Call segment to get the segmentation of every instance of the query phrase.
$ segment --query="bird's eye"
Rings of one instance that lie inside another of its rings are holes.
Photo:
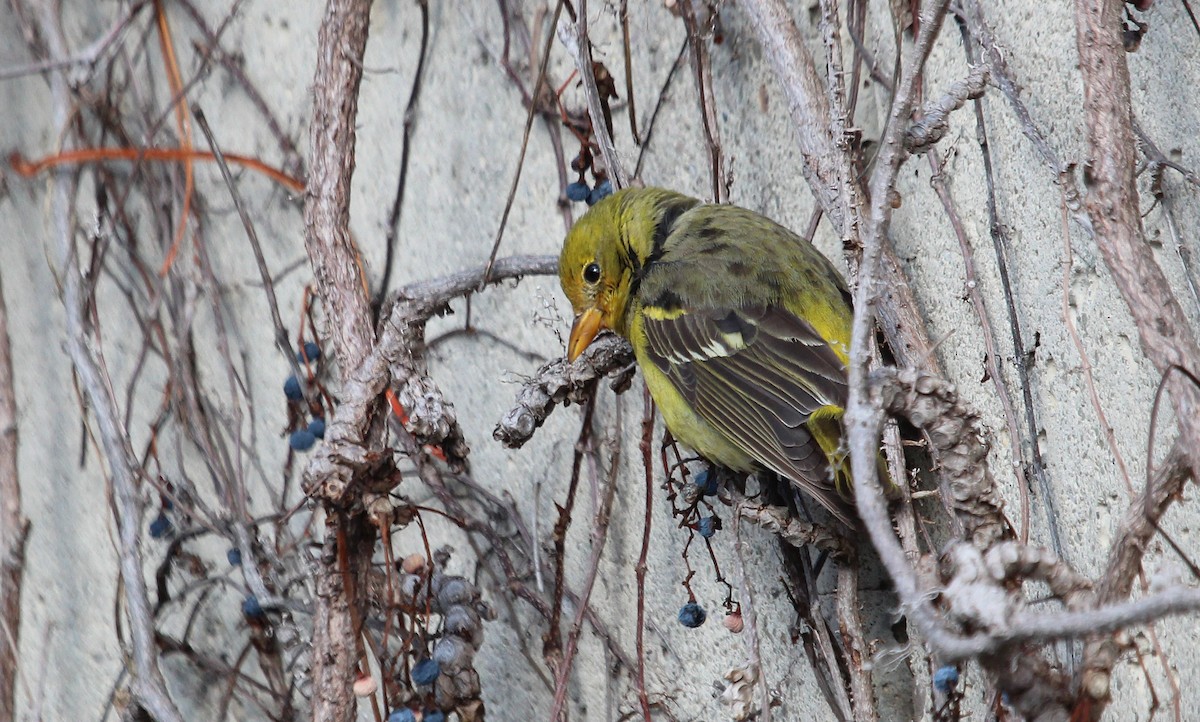
[[[586,283],[596,283],[600,278],[601,274],[600,267],[594,261],[586,266],[583,272],[583,277]]]

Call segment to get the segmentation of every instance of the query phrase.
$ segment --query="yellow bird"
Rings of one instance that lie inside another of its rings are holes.
[[[602,329],[610,329],[630,341],[646,383],[672,435],[710,461],[742,473],[768,469],[794,482],[850,527],[855,525],[848,464],[841,446],[843,413],[847,398],[847,365],[852,316],[851,299],[846,283],[834,266],[809,242],[761,215],[732,205],[712,205],[662,188],[629,188],[598,201],[574,226],[565,239],[559,266],[560,282],[576,313],[568,347],[568,359],[574,361]]]

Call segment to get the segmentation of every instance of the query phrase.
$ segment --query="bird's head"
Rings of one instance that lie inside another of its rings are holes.
[[[567,359],[571,361],[578,357],[602,329],[622,329],[625,311],[628,304],[634,264],[622,254],[622,237],[628,225],[621,203],[629,191],[622,191],[598,202],[574,224],[564,243],[559,264],[560,283],[576,314],[568,345]]]
[[[569,341],[567,359],[573,362],[602,329],[609,329],[626,336],[629,306],[643,270],[661,254],[669,230],[679,215],[697,204],[696,199],[658,188],[627,188],[599,201],[577,221],[565,239],[559,265],[560,282],[576,314]]]

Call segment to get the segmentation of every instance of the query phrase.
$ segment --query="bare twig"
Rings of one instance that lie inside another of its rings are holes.
[[[942,139],[949,130],[949,119],[952,112],[960,108],[968,101],[982,97],[988,81],[988,71],[986,66],[976,65],[970,69],[967,77],[952,84],[938,100],[929,102],[923,107],[920,115],[921,119],[909,126],[904,139],[906,150],[914,154],[927,150]]]
[[[738,516],[752,522],[766,530],[779,535],[786,542],[798,548],[811,545],[836,557],[845,557],[851,550],[846,546],[845,538],[824,527],[803,521],[792,514],[788,509],[781,507],[754,505],[736,496]]]
[[[17,461],[18,432],[14,374],[7,314],[2,283],[0,283],[0,719],[16,720],[15,692],[18,669],[18,647],[21,611],[21,593],[25,559],[25,545],[30,523],[23,517]]]
[[[601,96],[596,81],[590,43],[587,32],[587,0],[580,0],[578,14],[574,22],[564,19],[557,23],[557,36],[574,58],[580,76],[592,123],[593,133],[601,152],[608,175],[616,189],[628,187],[629,177],[621,162],[606,122]]]
[[[855,721],[869,722],[880,719],[872,681],[872,666],[867,663],[870,653],[866,643],[860,611],[858,567],[854,561],[847,561],[837,566],[836,612],[846,654],[853,712]]]
[[[325,443],[314,455],[305,473],[308,491],[337,504],[349,504],[352,481],[368,464],[364,445],[372,407],[389,381],[396,387],[402,387],[415,377],[414,352],[420,351],[409,346],[414,333],[422,333],[424,323],[452,299],[474,292],[488,271],[487,265],[476,269],[429,281],[413,284],[400,290],[388,316],[382,323],[379,340],[360,366],[344,375],[340,403],[327,424]],[[531,275],[547,275],[557,272],[557,258],[549,256],[499,258],[490,271],[491,283]],[[420,423],[421,409],[410,408],[411,422]],[[432,418],[427,421],[429,428],[444,428],[442,421]]]
[[[744,622],[749,668],[759,671],[756,677],[759,700],[760,719],[764,722],[771,722],[770,690],[761,661],[760,643],[757,608],[753,584],[745,570],[746,546],[741,527],[741,518],[752,518],[745,513],[747,508],[744,502],[738,502],[735,509],[733,527],[735,551],[735,569],[739,580],[739,612]]]
[[[855,498],[859,514],[883,562],[896,584],[899,597],[931,644],[939,648],[945,634],[931,606],[921,595],[917,579],[893,533],[879,481],[877,468],[879,419],[869,397],[866,384],[878,291],[878,270],[892,211],[888,198],[905,155],[902,142],[914,100],[914,89],[933,41],[940,27],[949,0],[938,0],[927,7],[917,44],[904,68],[894,96],[885,134],[871,183],[871,213],[863,237],[864,247],[855,299],[849,374],[849,398],[844,420],[854,479]]]
[[[428,48],[430,29],[428,0],[418,0],[417,4],[421,17],[421,37],[418,52],[418,61],[413,77],[408,101],[405,109],[401,140],[401,153],[396,190],[388,218],[385,236],[385,249],[384,272],[374,300],[376,314],[382,309],[382,302],[387,293],[394,267],[396,242],[406,190],[412,138],[416,123],[417,107],[421,93],[428,54]]]
[[[1162,375],[1173,365],[1190,369],[1200,355],[1200,348],[1180,304],[1145,240],[1141,223],[1135,177],[1136,147],[1132,124],[1130,80],[1122,37],[1124,4],[1110,0],[1076,0],[1077,44],[1084,87],[1084,107],[1088,138],[1087,193],[1084,204],[1095,231],[1098,248],[1134,320],[1144,354]],[[1169,386],[1177,422],[1190,454],[1193,470],[1200,469],[1200,412],[1200,393],[1178,374]]]
[[[375,341],[367,290],[357,250],[350,234],[350,192],[355,160],[355,124],[369,22],[370,0],[329,0],[318,36],[317,61],[312,89],[314,101],[310,132],[309,178],[305,199],[305,243],[329,321],[328,326],[340,367],[345,371],[357,368],[371,352]],[[374,543],[374,527],[361,515],[344,515],[326,499],[325,543],[317,576],[316,608],[313,620],[312,719],[324,722],[350,722],[357,708],[351,686],[358,673],[359,649],[362,596],[354,590],[364,588]]]
[[[112,509],[117,525],[119,563],[132,644],[130,672],[132,689],[137,703],[160,722],[183,722],[183,718],[170,696],[160,669],[150,602],[145,582],[140,541],[141,499],[138,489],[138,472],[126,429],[122,424],[110,381],[104,370],[99,350],[89,330],[82,274],[78,264],[72,208],[77,185],[71,175],[58,171],[54,176],[51,205],[59,277],[66,322],[67,348],[82,390],[97,424],[101,443],[108,462],[113,492]],[[40,6],[37,22],[51,59],[69,57],[56,4]],[[70,91],[64,74],[56,72],[49,75],[55,128],[65,136],[73,113]]]
[[[701,26],[712,22],[714,16],[712,8],[702,0],[684,0],[680,5],[692,52],[692,61],[702,125],[709,154],[712,196],[714,204],[728,201],[730,179],[727,174],[725,158],[721,144],[712,77],[711,61],[706,38]]]
[[[595,513],[590,538],[590,553],[586,567],[587,571],[576,607],[576,612],[567,636],[567,642],[561,653],[560,667],[556,676],[554,700],[550,720],[558,720],[564,712],[569,677],[586,613],[589,609],[591,595],[599,569],[602,555],[607,541],[611,512],[617,486],[621,460],[620,438],[623,432],[622,415],[623,406],[618,403],[611,433],[603,442],[607,447],[605,456],[608,464],[608,470],[601,493],[600,503]],[[558,559],[557,563],[562,564],[564,560]]]
[[[1010,240],[999,215],[992,158],[981,100],[976,100],[974,106],[978,139],[981,149],[987,194],[989,229],[1004,297],[1014,352],[1014,366],[1023,398],[1025,443],[1021,452],[1029,454],[1028,475],[1032,477],[1043,505],[1052,546],[1060,557],[1066,558],[1067,552],[1061,539],[1055,497],[1042,456],[1041,446],[1037,441],[1040,428],[1030,378],[1031,355],[1027,349],[1018,308],[1018,286],[1010,271]],[[1043,160],[1053,169],[1063,190],[1064,202],[1074,206],[1077,219],[1082,219],[1085,230],[1090,233],[1090,226],[1079,210],[1078,194],[1047,143],[1018,96],[1003,57],[996,47],[978,6],[973,2],[969,8],[970,20],[960,12],[956,16],[968,61],[973,66],[976,62],[975,46],[968,38],[973,37],[978,43],[990,70],[990,77],[1010,102],[1026,134],[1043,155]]]
[[[1001,360],[996,350],[992,325],[975,270],[974,253],[958,212],[944,178],[942,164],[935,154],[928,155],[932,172],[931,184],[942,203],[959,244],[964,266],[966,293],[970,299],[977,318],[985,349],[985,374],[991,381],[1001,406],[1009,439],[1012,467],[1020,494],[1020,517],[1019,534],[1023,542],[1028,540],[1030,517],[1030,504],[1028,487],[1023,470],[1022,447],[1012,396],[1001,370]]]
[[[295,357],[279,308],[270,271],[267,266],[254,225],[246,209],[224,156],[214,137],[203,112],[199,107],[193,107],[193,115],[208,143],[232,198],[250,243],[259,271],[275,331],[275,344],[291,366],[298,379],[305,377]]]
[[[598,380],[617,370],[628,368],[633,362],[632,349],[626,341],[612,334],[605,334],[592,343],[574,363],[569,363],[563,358],[556,359],[540,367],[533,377],[524,383],[512,409],[505,414],[493,431],[493,437],[509,448],[520,448],[545,421],[557,404],[581,403],[590,396]]]
[[[526,121],[523,132],[521,148],[513,178],[490,254],[487,269],[480,281],[480,289],[491,279],[491,267],[495,262],[515,197],[522,171],[533,121],[538,111],[538,102],[545,80],[554,34],[548,32],[542,52],[541,61],[537,77],[530,95],[530,99]],[[557,0],[552,20],[551,27],[557,25],[565,0]]]

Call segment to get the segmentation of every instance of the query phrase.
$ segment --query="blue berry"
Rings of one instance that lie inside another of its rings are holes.
[[[316,436],[306,429],[303,429],[292,432],[289,437],[289,444],[292,449],[298,451],[306,451],[312,448],[316,441]]]
[[[387,718],[387,722],[416,722],[415,714],[410,710],[406,708],[401,708],[393,711]]]
[[[711,496],[717,493],[719,484],[715,474],[712,474],[708,468],[699,472],[693,476],[693,484],[700,489],[703,496]]]
[[[244,599],[242,603],[242,612],[246,617],[260,619],[265,617],[265,613],[260,603],[254,594],[248,594]]]
[[[587,198],[587,204],[591,206],[613,193],[612,182],[606,179],[597,185],[590,193]]]
[[[291,375],[286,380],[283,388],[287,398],[292,401],[299,401],[303,400],[303,393],[300,382],[295,375]]]
[[[427,710],[424,715],[422,722],[445,722],[445,714],[439,710]]]
[[[242,563],[242,557],[241,550],[237,547],[232,547],[227,550],[227,560],[231,566],[240,566]]]
[[[949,665],[941,667],[934,672],[932,681],[934,686],[937,691],[944,695],[948,695],[957,685],[959,681],[959,671],[955,666]]]
[[[152,521],[149,527],[149,532],[152,538],[159,539],[166,537],[172,532],[172,525],[170,520],[165,514],[160,512]]]
[[[297,361],[302,364],[306,362],[314,363],[320,358],[321,354],[320,349],[316,343],[310,341],[304,343],[302,347],[297,353]]]
[[[432,659],[421,659],[412,669],[411,677],[414,684],[419,685],[429,685],[434,683],[440,674],[440,666],[438,662]]]
[[[691,628],[696,628],[704,624],[708,615],[701,606],[694,602],[690,602],[682,606],[678,614],[678,620],[683,626]]]
[[[325,433],[325,420],[319,417],[314,417],[307,427],[308,432],[318,439],[324,439]]]
[[[698,529],[700,535],[706,539],[713,537],[717,529],[716,524],[716,517],[712,516],[699,518]]]
[[[565,194],[568,199],[575,202],[581,202],[589,199],[591,191],[585,182],[581,181],[576,181],[566,186],[565,190]]]

